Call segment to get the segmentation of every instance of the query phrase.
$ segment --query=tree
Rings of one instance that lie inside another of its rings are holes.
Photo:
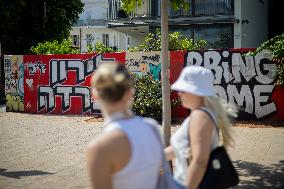
[[[26,54],[30,52],[30,48],[40,42],[56,40],[60,42],[69,36],[69,32],[73,23],[75,23],[79,17],[79,15],[83,10],[83,3],[79,0],[0,0],[0,16],[1,20],[0,25],[0,40],[3,50],[3,54]]]
[[[163,113],[162,123],[164,135],[165,143],[167,145],[169,145],[169,141],[171,133],[170,126],[171,128],[171,114],[170,95],[169,74],[168,51],[169,47],[168,38],[168,0],[161,0],[161,36],[162,34],[161,43],[161,63],[162,61],[161,67],[162,85]],[[125,12],[129,13],[130,12],[136,8],[136,5],[141,6],[143,0],[122,0],[122,8]],[[172,7],[177,10],[179,8],[183,8],[187,10],[189,6],[186,2],[186,0],[170,0]]]
[[[169,43],[169,50],[171,51],[184,50],[203,50],[205,47],[207,43],[205,40],[196,40],[194,43],[192,38],[191,40],[179,32],[172,32],[174,33],[169,33],[168,37]],[[133,52],[142,51],[146,52],[149,51],[161,51],[161,40],[162,36],[160,30],[156,29],[155,33],[148,33],[145,39],[140,45],[136,47],[132,47],[128,50]]]

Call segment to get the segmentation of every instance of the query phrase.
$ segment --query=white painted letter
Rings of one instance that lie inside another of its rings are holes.
[[[223,74],[223,70],[221,66],[218,66],[221,60],[221,55],[216,51],[206,51],[208,52],[204,52],[204,67],[215,71],[215,77],[214,84],[221,84],[222,74]]]
[[[229,103],[234,104],[242,108],[245,107],[244,110],[244,111],[252,114],[253,112],[253,99],[251,91],[248,85],[243,85],[242,84],[241,89],[239,93],[235,85],[228,85],[227,90],[229,101]],[[235,102],[236,99],[237,105]],[[245,101],[245,106],[244,104]]]
[[[267,102],[269,97],[270,96],[261,96],[261,93],[270,93],[273,91],[274,85],[256,85],[254,88],[255,105],[255,114],[257,118],[260,118],[273,112],[276,111],[276,107],[273,101],[269,103]],[[260,105],[263,104],[266,103],[265,105]]]

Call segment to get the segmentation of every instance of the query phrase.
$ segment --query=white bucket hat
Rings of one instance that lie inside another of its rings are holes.
[[[195,95],[202,96],[215,96],[214,87],[214,76],[212,72],[210,70],[200,66],[186,66],[182,71],[178,79],[172,84],[171,88],[172,90],[186,92],[191,93]]]

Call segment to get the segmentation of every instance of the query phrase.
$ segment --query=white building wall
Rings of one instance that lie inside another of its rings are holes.
[[[257,47],[262,43],[268,39],[268,0],[261,0],[263,1],[255,0],[243,0],[242,3],[242,18],[243,20],[247,20],[250,22],[242,24],[242,47]]]
[[[260,0],[234,0],[235,12],[235,19],[240,21],[239,23],[235,22],[234,27],[234,48],[255,48],[268,39],[268,0],[258,1]]]
[[[108,34],[109,36],[109,47],[112,47],[117,46],[119,49],[126,50],[127,46],[126,39],[126,34],[123,33],[118,31],[107,28],[107,25],[104,26],[88,25],[88,21],[93,20],[107,20],[108,5],[108,1],[106,0],[83,0],[81,1],[85,4],[84,7],[84,12],[80,14],[79,23],[83,25],[81,26],[72,27],[72,30],[70,31],[70,35],[78,35],[80,40],[79,45],[80,47],[81,45],[81,52],[86,52],[87,50],[87,34],[91,34],[92,35],[94,39],[92,43],[94,46],[96,42],[103,42],[103,34]]]
[[[107,28],[95,28],[89,27],[83,26],[85,27],[73,27],[73,28],[70,33],[71,37],[73,35],[79,35],[79,37],[81,40],[81,48],[81,52],[86,52],[87,50],[87,34],[91,34],[92,35],[94,40],[93,40],[92,44],[95,45],[96,42],[100,42],[103,43],[103,34],[108,34],[109,36],[109,47],[112,47],[117,46],[119,49],[126,50],[126,41],[125,43],[126,34]]]
[[[241,48],[242,46],[241,42],[242,40],[241,41],[242,29],[242,22],[241,24],[242,16],[241,6],[242,4],[242,0],[235,0],[234,3],[234,17],[236,21],[235,20],[234,29],[234,48]],[[237,21],[238,19],[238,23]]]
[[[108,1],[106,0],[83,0],[81,1],[85,4],[84,7],[84,12],[79,15],[80,19],[84,20],[85,19],[107,19],[108,5]]]
[[[125,33],[119,32],[118,35],[118,47],[122,50],[127,50],[128,49],[127,44],[128,46],[127,41],[127,35]]]

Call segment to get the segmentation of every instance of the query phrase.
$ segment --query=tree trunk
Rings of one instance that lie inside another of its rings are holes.
[[[169,74],[168,52],[169,47],[168,40],[168,0],[161,0],[161,36],[162,34],[161,41],[161,67],[162,71],[161,75],[162,83],[162,98],[163,104],[162,125],[164,134],[164,138],[166,146],[170,145],[169,144],[171,133],[171,110],[170,95]]]

